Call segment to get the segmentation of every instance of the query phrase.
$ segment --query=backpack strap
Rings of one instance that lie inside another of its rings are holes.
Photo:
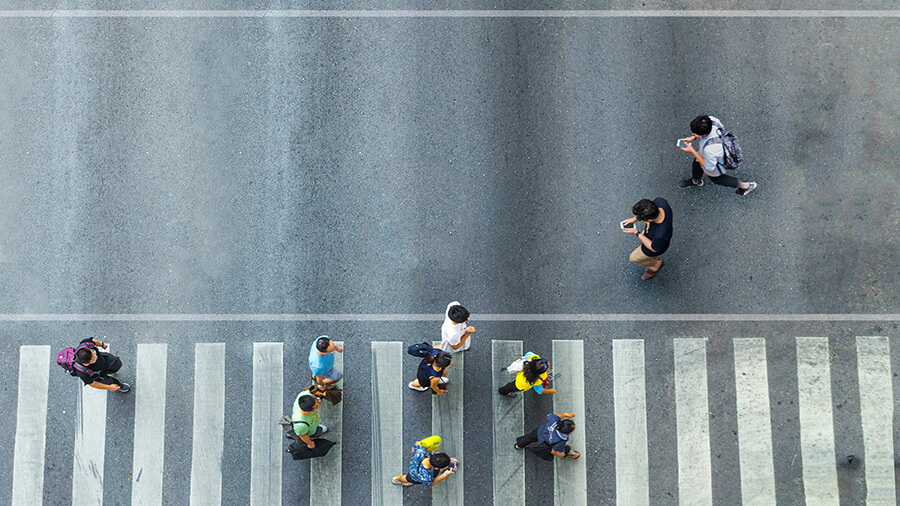
[[[78,351],[82,349],[86,349],[97,350],[97,346],[92,342],[88,342],[82,343],[74,350],[75,357],[73,360],[73,368],[77,371],[87,375],[93,378],[99,375],[99,372],[93,370],[86,366],[82,364],[78,361],[77,356]]]

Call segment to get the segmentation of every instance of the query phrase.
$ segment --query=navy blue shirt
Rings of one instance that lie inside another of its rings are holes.
[[[555,414],[547,414],[547,422],[539,427],[538,431],[538,441],[547,444],[554,451],[561,453],[565,453],[565,449],[567,444],[568,435],[560,433],[557,427],[561,418]]]
[[[647,230],[645,234],[651,241],[652,252],[642,243],[641,248],[642,252],[649,257],[654,257],[662,255],[668,248],[673,232],[673,216],[672,211],[667,201],[662,198],[657,198],[652,201],[661,209],[664,214],[664,220],[660,223],[656,223],[650,222]]]

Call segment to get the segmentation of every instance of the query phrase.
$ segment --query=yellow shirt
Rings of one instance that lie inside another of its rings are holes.
[[[547,379],[549,371],[542,373],[538,379],[533,383],[529,383],[525,377],[524,373],[525,372],[521,371],[516,374],[516,381],[515,385],[518,390],[522,391],[526,391],[532,388],[537,385],[540,385]],[[537,355],[531,355],[528,360],[533,360],[541,357]]]

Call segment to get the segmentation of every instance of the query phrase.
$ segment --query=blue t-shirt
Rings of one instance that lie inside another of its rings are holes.
[[[423,446],[416,444],[414,447],[413,455],[410,461],[408,477],[415,481],[422,483],[423,487],[427,488],[432,485],[434,478],[434,468],[426,468],[422,463],[424,459],[428,458],[430,454]]]
[[[553,451],[564,454],[568,438],[568,434],[563,434],[556,428],[561,418],[555,414],[548,414],[546,423],[539,428],[538,433],[538,442],[547,443]]]
[[[334,366],[334,353],[330,353],[324,356],[320,355],[316,347],[317,337],[312,344],[309,356],[309,365],[312,372],[313,376],[323,375],[329,372]]]

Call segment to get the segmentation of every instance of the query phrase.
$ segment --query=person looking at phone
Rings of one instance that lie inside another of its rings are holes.
[[[641,279],[646,280],[654,278],[664,266],[665,262],[660,257],[668,248],[673,232],[673,213],[667,201],[661,197],[653,200],[643,199],[634,204],[632,208],[633,217],[622,221],[620,225],[623,231],[637,236],[641,243],[630,255],[629,260],[634,263],[646,267]],[[646,228],[640,233],[633,225],[639,220],[647,223]]]
[[[706,115],[700,115],[690,122],[690,128],[693,135],[677,140],[677,147],[683,151],[694,156],[692,163],[692,177],[678,183],[678,188],[699,187],[703,186],[703,177],[705,173],[714,184],[735,188],[738,195],[743,196],[758,187],[757,182],[742,182],[725,172],[724,163],[725,150],[717,132],[725,128],[718,118]],[[695,150],[691,142],[699,138],[699,151]]]
[[[402,475],[392,478],[392,483],[406,487],[416,484],[422,484],[427,489],[432,487],[455,472],[457,467],[457,461],[446,454],[441,452],[429,453],[421,444],[414,444],[413,455],[410,461],[408,474]]]

